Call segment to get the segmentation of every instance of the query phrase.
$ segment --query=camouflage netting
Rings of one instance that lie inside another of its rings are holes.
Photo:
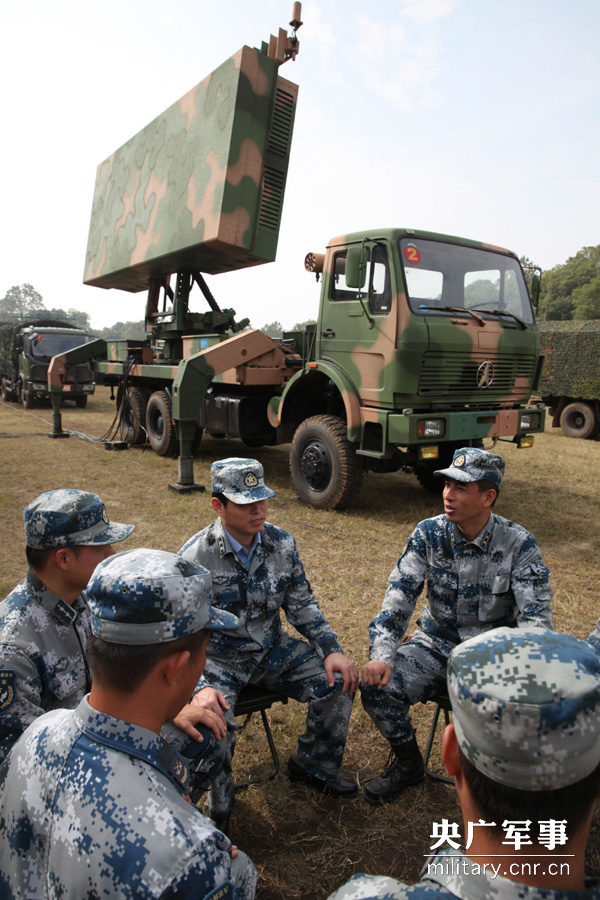
[[[0,369],[1,373],[8,376],[12,379],[16,378],[17,374],[17,359],[14,350],[14,335],[19,326],[12,324],[5,324],[0,327]]]
[[[600,319],[586,321],[563,321],[539,323],[541,353],[545,358],[539,394],[543,396],[566,396],[574,398],[589,399],[600,398]]]

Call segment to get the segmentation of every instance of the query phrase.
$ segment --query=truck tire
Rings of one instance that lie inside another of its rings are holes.
[[[148,401],[148,393],[140,387],[130,386],[127,391],[124,401],[120,425],[121,439],[133,445],[143,444],[146,440],[146,416]]]
[[[592,437],[597,433],[599,424],[593,407],[589,404],[583,401],[569,403],[563,410],[560,417],[560,425],[563,432],[568,437],[585,439]]]
[[[81,396],[75,397],[75,401],[76,407],[82,409],[86,407],[88,399],[88,395],[85,395]]]
[[[21,398],[22,404],[25,409],[33,409],[33,398],[32,393],[28,391],[22,390],[21,394]]]
[[[158,455],[165,456],[175,455],[177,447],[177,438],[175,426],[172,420],[171,405],[169,397],[166,391],[160,390],[155,392],[149,397],[146,413],[146,429],[149,442],[152,448]]]
[[[317,509],[333,509],[346,507],[353,501],[362,481],[363,468],[362,461],[357,458],[354,446],[347,438],[347,427],[342,419],[329,415],[319,415],[307,419],[298,426],[293,437],[290,456],[290,472],[300,499]]]
[[[3,376],[1,380],[1,394],[3,402],[14,402],[16,399],[14,392],[8,388],[6,382],[6,378]]]

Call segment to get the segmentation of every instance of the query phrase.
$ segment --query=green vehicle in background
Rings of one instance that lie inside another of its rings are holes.
[[[38,319],[17,323],[0,325],[0,376],[1,394],[4,401],[21,402],[26,409],[32,408],[35,402],[48,398],[48,368],[52,357],[89,342],[95,338],[87,332],[63,321],[46,319]],[[73,400],[78,408],[85,408],[89,394],[94,394],[93,372],[87,363],[75,367],[71,370],[68,381],[64,386],[64,398]]]
[[[324,254],[308,254],[304,266],[322,282],[317,324],[275,340],[235,319],[235,310],[219,308],[203,274],[219,274],[275,260],[292,136],[298,87],[279,76],[279,67],[299,51],[300,4],[295,3],[291,38],[282,29],[258,50],[246,46],[99,165],[90,226],[84,281],[100,288],[147,292],[145,341],[100,341],[55,357],[48,373],[57,431],[61,428],[58,410],[62,386],[73,366],[89,360],[105,382],[117,385],[122,437],[131,444],[148,442],[159,455],[179,455],[177,491],[194,490],[193,458],[204,435],[239,437],[248,448],[290,442],[290,470],[299,497],[318,508],[331,509],[351,505],[365,471],[413,470],[426,489],[440,489],[432,471],[449,463],[455,447],[508,440],[530,447],[534,433],[543,431],[545,410],[526,406],[540,376],[539,343],[532,305],[517,256],[505,249],[455,237],[396,227],[333,238]],[[205,297],[207,312],[192,311],[191,296],[196,286]],[[535,303],[540,281],[534,277],[532,294]]]
[[[543,374],[538,390],[552,417],[552,427],[560,427],[566,436],[584,439],[595,439],[600,433],[600,323],[596,320],[543,322],[539,325],[541,350],[544,360]]]

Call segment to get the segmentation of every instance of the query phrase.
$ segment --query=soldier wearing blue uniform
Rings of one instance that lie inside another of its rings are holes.
[[[80,900],[93,897],[118,897],[124,900],[198,900],[212,898],[253,900],[257,877],[253,864],[189,802],[189,772],[185,759],[158,734],[190,696],[202,671],[209,633],[217,629],[235,630],[235,617],[210,607],[210,573],[172,553],[140,549],[114,555],[99,564],[88,587],[92,633],[87,644],[93,679],[91,693],[73,710],[56,710],[41,717],[20,737],[0,771],[0,897],[33,900]]]
[[[600,879],[584,878],[585,851],[600,784],[600,659],[587,642],[538,627],[515,628],[502,627],[466,640],[453,650],[448,661],[448,688],[454,720],[444,733],[443,756],[448,773],[453,776],[463,816],[463,833],[447,828],[431,848],[436,850],[422,869],[420,881],[410,887],[390,877],[355,875],[328,900],[524,900],[599,900]]]
[[[97,564],[114,553],[112,545],[128,537],[135,526],[110,522],[103,502],[96,494],[73,489],[61,489],[43,493],[24,509],[26,549],[29,570],[26,576],[0,605],[0,762],[5,758],[13,744],[31,722],[48,710],[75,707],[91,687],[86,657],[86,648],[89,631],[89,613],[84,590]]]
[[[306,729],[288,763],[289,778],[335,796],[346,797],[357,794],[357,783],[340,778],[339,771],[344,751],[353,695],[358,685],[358,673],[353,663],[344,655],[337,638],[316,602],[292,535],[266,521],[268,502],[276,493],[264,485],[263,467],[257,460],[232,458],[213,463],[211,470],[213,496],[211,504],[218,517],[214,523],[192,537],[179,552],[182,557],[208,568],[212,575],[214,605],[235,614],[240,622],[238,630],[214,633],[207,649],[207,664],[193,702],[207,704],[230,724],[222,771],[209,792],[209,814],[226,827],[233,799],[231,763],[235,742],[233,711],[240,689],[247,684],[261,684],[308,705]],[[282,629],[280,609],[304,639],[294,638]]]
[[[451,466],[435,473],[445,479],[443,515],[422,521],[413,532],[390,578],[382,609],[370,624],[370,661],[361,669],[362,704],[391,746],[391,762],[382,774],[371,780],[365,787],[365,797],[370,803],[391,802],[408,786],[424,778],[424,767],[409,713],[410,705],[430,698],[444,689],[447,658],[454,647],[465,639],[497,627],[538,625],[552,629],[552,595],[548,572],[534,536],[523,527],[492,512],[506,464],[502,457],[477,448],[464,448],[456,451]],[[428,601],[418,622],[419,628],[406,643],[402,640],[426,580]]]

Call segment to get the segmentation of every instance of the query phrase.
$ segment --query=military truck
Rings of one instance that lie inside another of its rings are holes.
[[[93,336],[84,330],[61,320],[35,318],[31,320],[0,325],[0,388],[3,401],[21,402],[25,408],[31,409],[35,401],[48,398],[48,368],[52,357],[92,340]],[[64,385],[64,399],[72,399],[79,408],[85,407],[89,395],[94,393],[94,379],[89,363],[72,368],[69,374],[69,379]]]
[[[553,427],[560,427],[566,436],[589,439],[597,437],[600,431],[600,322],[596,320],[584,321],[562,321],[541,323],[539,327],[541,348],[545,361],[539,392],[543,401],[550,409]]]
[[[247,447],[291,442],[290,469],[299,497],[318,508],[338,508],[352,503],[365,469],[383,473],[409,468],[429,490],[440,488],[433,471],[448,462],[456,446],[510,440],[527,447],[544,427],[545,410],[525,406],[539,379],[539,343],[532,306],[518,258],[508,250],[460,238],[404,228],[374,230],[333,238],[323,254],[309,253],[304,266],[322,283],[318,322],[301,333],[287,333],[278,342],[236,320],[234,310],[220,308],[203,276],[273,261],[276,251],[298,87],[279,76],[279,66],[298,52],[299,5],[295,3],[291,38],[282,30],[259,50],[245,47],[99,166],[91,220],[84,281],[99,287],[136,291],[147,289],[145,342],[101,341],[54,359],[49,371],[50,387],[57,397],[71,365],[93,357],[95,370],[118,385],[122,435],[132,444],[147,441],[160,454],[179,453],[178,490],[193,490],[193,457],[203,434],[240,437]],[[206,312],[190,311],[196,286],[209,306]]]

